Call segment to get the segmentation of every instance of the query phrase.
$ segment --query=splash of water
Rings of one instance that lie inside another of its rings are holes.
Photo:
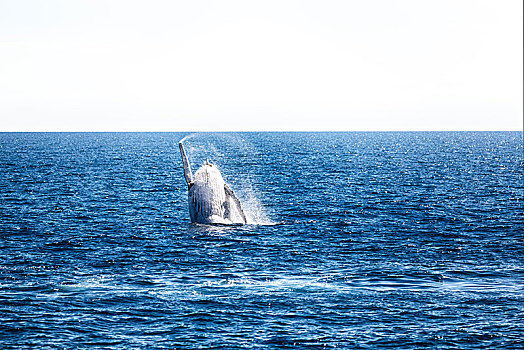
[[[275,224],[269,217],[259,197],[259,193],[254,189],[250,180],[247,177],[242,183],[240,190],[240,195],[242,198],[243,208],[247,218],[248,224],[265,225],[271,225]]]
[[[196,135],[194,132],[193,134],[187,135],[178,142],[181,143],[182,143],[192,138]]]
[[[210,160],[215,164],[217,160],[223,159],[224,155],[208,140],[202,139],[203,133],[193,133],[186,136],[178,142],[184,142],[192,139],[198,137],[199,142],[191,142],[184,145],[185,150],[192,168],[197,169],[208,160]]]

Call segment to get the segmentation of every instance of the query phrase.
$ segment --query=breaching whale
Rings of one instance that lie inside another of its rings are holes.
[[[208,161],[196,171],[193,177],[188,159],[181,140],[179,146],[182,158],[184,171],[184,176],[188,186],[188,203],[191,222],[205,224],[246,224],[247,220],[241,205],[240,201],[234,192],[225,182],[220,172],[217,167]]]

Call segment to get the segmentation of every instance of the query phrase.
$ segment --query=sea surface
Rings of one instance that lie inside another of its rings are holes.
[[[353,132],[335,133],[0,133],[0,349],[365,349],[388,348],[416,349],[431,348],[445,349],[524,348],[524,172],[522,132]],[[187,135],[185,145],[194,171],[208,159],[217,165],[246,208],[250,223],[243,226],[211,226],[190,224],[186,186],[177,142]]]

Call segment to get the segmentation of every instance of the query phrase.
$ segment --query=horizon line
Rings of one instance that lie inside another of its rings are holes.
[[[286,132],[291,133],[295,132],[298,133],[302,132],[319,133],[326,132],[330,133],[361,132],[524,132],[524,130],[509,130],[505,129],[497,130],[454,130],[448,130],[212,130],[203,130],[199,131],[195,130],[15,130],[8,131],[0,130],[0,133],[252,133],[256,132],[275,133]]]

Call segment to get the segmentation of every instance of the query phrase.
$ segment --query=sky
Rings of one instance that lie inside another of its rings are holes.
[[[0,0],[0,131],[264,131],[299,130],[311,131],[454,130],[523,130],[523,0],[317,0],[212,1],[24,0]]]

